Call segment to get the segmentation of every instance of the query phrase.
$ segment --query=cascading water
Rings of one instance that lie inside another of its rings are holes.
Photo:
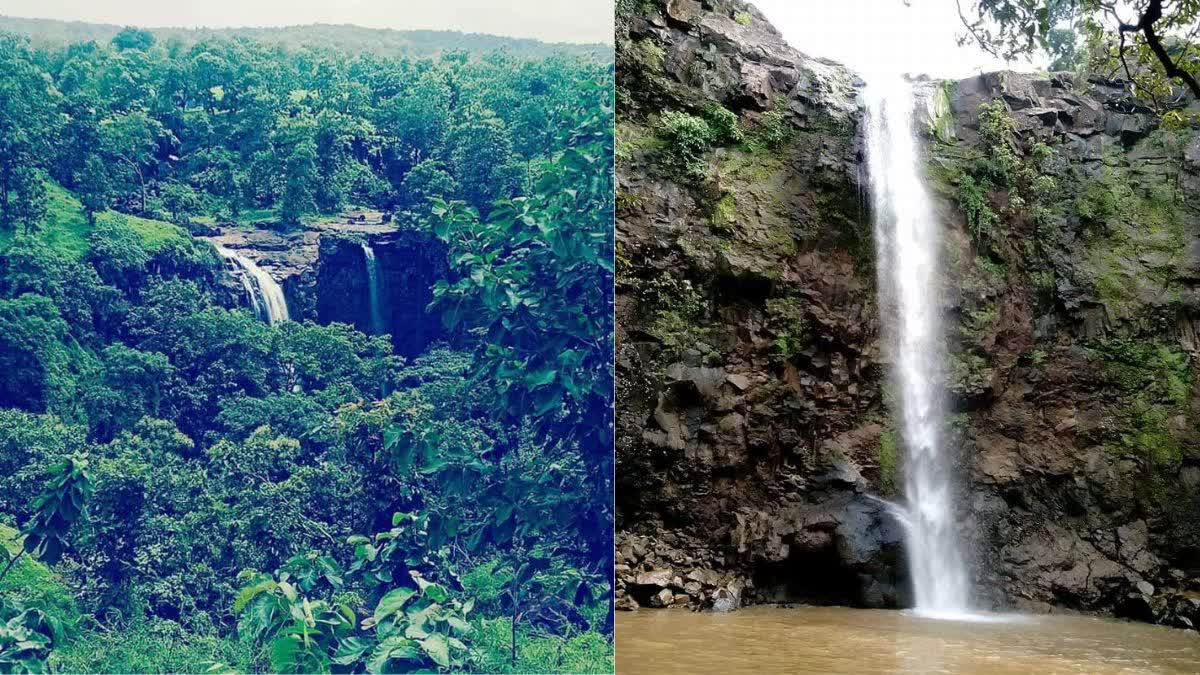
[[[285,296],[281,287],[269,274],[260,268],[250,259],[236,252],[216,245],[218,252],[238,269],[238,276],[251,301],[251,305],[255,315],[271,324],[289,320],[289,314]]]
[[[383,315],[380,286],[379,266],[373,250],[368,244],[363,243],[362,248],[364,256],[367,276],[369,297],[370,327],[372,334],[382,334],[387,332],[386,326]]]
[[[888,308],[886,325],[892,353],[894,381],[899,395],[902,440],[906,452],[903,482],[907,506],[901,509],[917,614],[962,619],[970,614],[970,590],[966,562],[956,530],[953,459],[943,444],[944,406],[941,373],[943,354],[938,306],[940,229],[920,172],[919,149],[914,128],[915,98],[910,84],[899,77],[870,78],[866,90],[868,109],[868,160],[874,217],[881,306]]]

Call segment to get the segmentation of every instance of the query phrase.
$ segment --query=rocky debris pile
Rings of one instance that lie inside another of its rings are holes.
[[[1169,567],[1151,548],[1149,525],[1142,519],[1111,529],[1100,529],[1083,533],[1052,523],[1034,529],[1026,536],[1003,547],[1001,555],[1011,577],[1008,586],[1010,593],[1026,599],[1054,597],[1058,604],[1076,608],[1111,606],[1116,616],[1186,628],[1200,627],[1200,579],[1190,578],[1184,570]]]
[[[661,532],[658,537],[619,533],[616,545],[616,609],[621,610],[635,610],[641,607],[666,608],[712,609],[716,611],[731,611],[741,607],[745,593],[754,588],[752,580],[733,572],[720,570],[724,562],[696,539],[679,533]]]

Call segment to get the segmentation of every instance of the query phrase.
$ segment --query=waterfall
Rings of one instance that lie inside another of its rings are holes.
[[[380,287],[380,279],[379,266],[372,248],[366,242],[362,246],[365,262],[369,296],[370,330],[372,334],[385,334],[387,330],[383,315]]]
[[[252,308],[256,316],[272,325],[290,319],[285,296],[281,287],[269,274],[260,268],[250,259],[232,250],[216,245],[218,251],[222,257],[231,262],[237,271],[236,275],[250,298]]]
[[[938,307],[940,230],[922,175],[919,148],[914,128],[915,99],[910,84],[899,77],[867,80],[866,94],[869,118],[868,157],[876,239],[878,284],[886,334],[892,355],[894,383],[898,394],[901,436],[905,453],[903,486],[907,505],[901,512],[917,612],[925,615],[961,618],[970,613],[970,592],[966,561],[956,529],[953,457],[944,445],[944,395],[941,375],[944,353]]]

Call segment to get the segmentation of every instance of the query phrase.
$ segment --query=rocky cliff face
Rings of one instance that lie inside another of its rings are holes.
[[[367,263],[362,244],[370,245],[376,255],[383,330],[391,335],[395,353],[411,357],[420,353],[432,342],[447,338],[438,314],[427,312],[435,280],[447,278],[446,246],[427,231],[380,222],[379,214],[353,213],[339,221],[318,223],[298,232],[282,233],[266,229],[225,228],[207,237],[214,242],[245,255],[274,277],[283,288],[292,319],[348,323],[365,332],[372,332]],[[229,296],[242,304],[250,303],[242,286],[230,280]]]
[[[845,69],[792,50],[753,7],[734,0],[673,0],[639,5],[619,19],[618,62],[618,585],[621,605],[726,607],[754,601],[808,601],[892,607],[907,604],[901,531],[875,497],[892,498],[903,451],[895,435],[875,302],[870,216],[860,198],[865,182],[859,79]],[[1043,78],[1000,72],[956,83],[920,82],[929,177],[947,226],[942,295],[953,359],[949,371],[956,412],[951,431],[966,483],[963,535],[972,541],[983,598],[998,606],[1101,611],[1187,626],[1200,612],[1200,448],[1193,409],[1200,404],[1194,377],[1200,218],[1200,140],[1189,130],[1164,130],[1120,82],[1057,74]]]
[[[352,324],[367,332],[371,330],[370,297],[366,259],[362,244],[370,245],[375,254],[380,275],[378,283],[384,329],[391,335],[395,353],[408,357],[420,354],[431,342],[446,337],[438,314],[430,314],[425,310],[432,300],[432,287],[436,280],[447,278],[446,246],[429,232],[406,229],[364,235],[322,237],[319,248],[319,261],[315,268],[315,299],[317,319],[322,323],[339,322]]]

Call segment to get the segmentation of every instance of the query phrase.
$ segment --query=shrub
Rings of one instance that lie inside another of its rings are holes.
[[[705,119],[680,111],[668,111],[662,114],[660,122],[660,132],[666,144],[665,148],[667,168],[677,176],[692,180],[700,179],[705,172],[703,156],[713,145],[717,137]]]
[[[705,120],[709,126],[713,141],[722,145],[741,143],[745,137],[744,133],[740,126],[739,119],[735,113],[716,103],[712,103],[705,110]]]

